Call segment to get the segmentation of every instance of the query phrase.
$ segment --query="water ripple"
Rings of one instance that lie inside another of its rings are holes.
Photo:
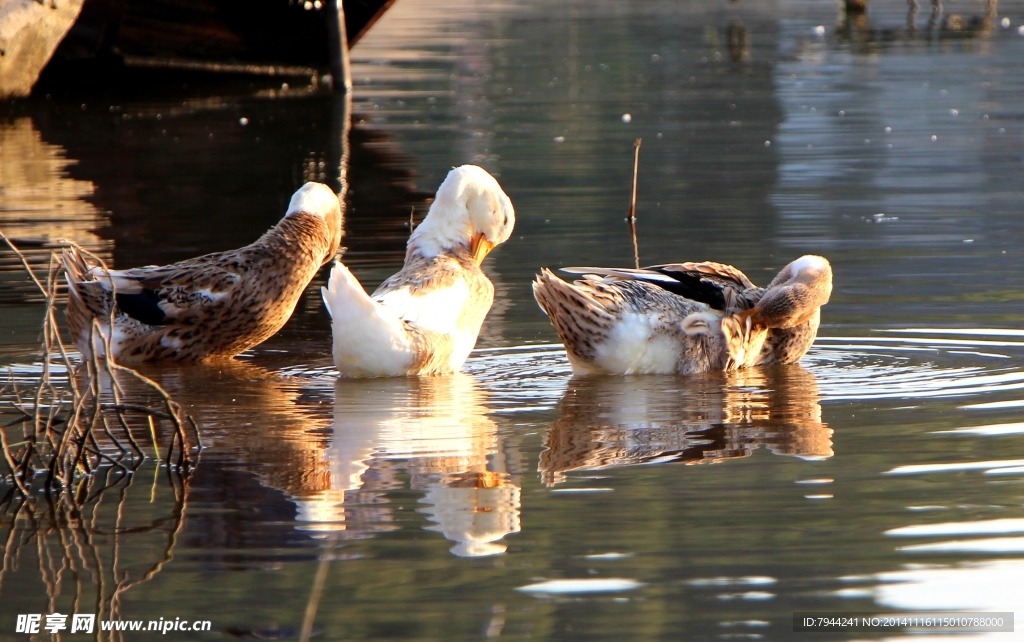
[[[957,339],[927,337],[819,337],[812,351],[805,357],[804,364],[816,375],[823,400],[950,397],[987,394],[1024,388],[1024,370],[1017,365],[1024,350],[1024,342],[978,340],[971,336],[992,336],[1012,332],[1004,330],[949,330],[950,335],[968,335]],[[936,333],[940,331],[925,329],[921,334]],[[986,352],[963,349],[984,347]],[[994,361],[990,357],[999,357],[1001,361]]]

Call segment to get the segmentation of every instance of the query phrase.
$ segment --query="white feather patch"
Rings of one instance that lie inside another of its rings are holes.
[[[401,319],[391,310],[386,308],[370,298],[351,272],[339,262],[332,270],[328,286],[320,290],[332,318],[333,354],[335,364],[342,376],[399,376],[407,373],[414,356],[410,340]]]
[[[95,282],[108,292],[112,290],[111,283],[111,279],[118,293],[124,294],[139,293],[143,290],[137,279],[126,276],[121,271],[110,270],[108,279],[108,272],[101,267],[97,266],[90,269],[89,272]]]
[[[340,207],[338,197],[329,187],[320,183],[308,182],[295,192],[290,201],[286,216],[302,212],[326,217],[329,212]]]
[[[795,276],[806,270],[819,271],[828,268],[828,262],[820,256],[810,255],[805,255],[795,261],[791,264],[792,274]]]
[[[457,322],[470,298],[469,288],[465,280],[459,279],[449,287],[418,291],[405,287],[390,291],[376,300],[384,307],[391,309],[404,320],[431,331],[447,334],[457,332]]]
[[[217,292],[212,292],[210,289],[194,290],[193,294],[201,296],[210,302],[214,302],[226,297],[229,293],[227,291]]]
[[[630,313],[625,315],[613,328],[607,340],[597,348],[596,364],[608,372],[627,374],[671,374],[676,372],[680,351],[679,338],[664,334],[652,336],[654,321],[643,314]]]

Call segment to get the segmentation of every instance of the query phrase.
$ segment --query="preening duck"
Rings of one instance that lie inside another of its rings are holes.
[[[614,268],[563,268],[565,272],[581,274],[584,278],[568,284],[545,268],[533,284],[534,295],[565,345],[575,374],[687,374],[733,369],[771,363],[796,363],[807,351],[815,338],[820,321],[820,307],[828,301],[832,287],[831,266],[824,257],[807,255],[787,265],[766,288],[757,288],[741,271],[731,266],[712,262],[659,265],[638,270]]]
[[[332,320],[334,362],[341,376],[360,377],[444,374],[458,371],[475,344],[481,325],[493,301],[494,287],[479,266],[490,250],[510,237],[515,220],[512,204],[495,179],[480,167],[466,165],[452,170],[440,187],[428,213],[410,237],[403,268],[379,286],[370,296],[340,260],[333,268],[328,286],[321,291]]]
[[[308,182],[293,195],[284,218],[255,242],[237,250],[211,254],[169,265],[109,271],[92,263],[75,248],[63,252],[63,266],[69,290],[66,318],[80,352],[91,356],[94,345],[102,357],[107,336],[114,361],[129,363],[162,360],[198,362],[231,357],[266,340],[288,321],[302,293],[319,269],[337,255],[342,236],[342,214],[337,195],[326,185]],[[93,332],[93,320],[97,321],[98,334]]]

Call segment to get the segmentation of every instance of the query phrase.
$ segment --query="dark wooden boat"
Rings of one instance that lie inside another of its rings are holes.
[[[230,67],[268,68],[297,67],[324,69],[330,65],[327,1],[317,0],[85,0],[80,16],[59,47],[57,55],[75,58],[102,56],[112,54],[122,56],[128,64],[187,64]],[[394,0],[344,0],[346,28],[350,48],[373,25]]]
[[[330,69],[337,36],[331,32],[332,0],[63,0],[57,4],[7,0],[0,0],[0,10],[6,5],[24,13],[28,27],[6,37],[18,42],[8,43],[0,32],[4,52],[0,52],[0,95],[26,95],[45,64],[114,63],[134,67],[157,67],[274,75],[306,75]],[[344,0],[345,31],[350,48],[396,0]]]

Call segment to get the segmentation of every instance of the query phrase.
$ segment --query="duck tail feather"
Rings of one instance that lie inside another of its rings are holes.
[[[569,352],[574,356],[584,359],[591,360],[597,356],[595,344],[607,337],[610,327],[614,321],[614,317],[599,300],[583,289],[588,285],[593,284],[597,287],[600,282],[587,281],[571,284],[559,278],[548,269],[543,269],[533,282],[533,290],[535,298],[541,308],[548,316],[556,332]]]
[[[383,376],[404,374],[411,361],[412,341],[403,321],[370,297],[353,274],[339,261],[333,266],[327,287],[321,287],[322,297],[332,319],[333,354],[336,367],[343,376]]]

